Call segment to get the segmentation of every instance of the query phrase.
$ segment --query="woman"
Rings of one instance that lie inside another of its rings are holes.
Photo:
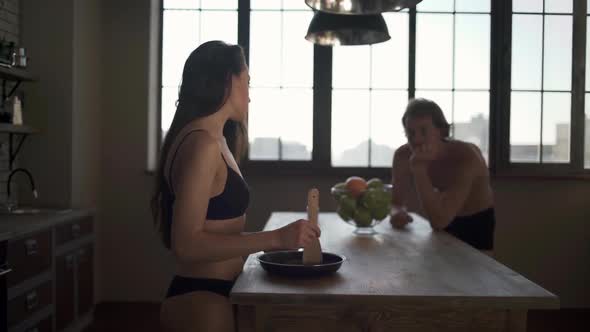
[[[249,200],[249,191],[237,164],[245,143],[243,124],[247,115],[249,99],[249,75],[241,46],[211,41],[201,45],[191,53],[185,63],[176,112],[161,151],[152,206],[153,214],[164,243],[173,253],[177,270],[161,308],[161,323],[165,331],[234,331],[233,310],[228,298],[235,279],[243,269],[243,256],[263,250],[290,249],[304,247],[321,233],[316,226],[302,219],[274,231],[244,234],[245,213]]]
[[[402,122],[409,142],[401,147],[394,154],[392,171],[393,193],[392,201],[393,205],[390,221],[393,227],[400,228],[412,221],[407,209],[423,212],[434,230],[444,230],[474,247],[490,254],[493,249],[495,222],[493,194],[490,186],[489,173],[481,152],[474,144],[449,139],[450,126],[446,120],[442,111],[437,104],[430,100],[419,98],[410,101],[402,118]]]

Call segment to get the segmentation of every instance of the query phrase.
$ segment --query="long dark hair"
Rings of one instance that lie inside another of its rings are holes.
[[[441,132],[444,140],[450,136],[451,126],[446,119],[442,110],[434,101],[423,98],[417,98],[410,100],[402,117],[402,124],[405,129],[409,118],[412,118],[426,116],[430,116],[435,127],[441,130]]]
[[[172,207],[169,199],[172,193],[164,175],[164,167],[172,144],[181,130],[193,120],[210,115],[218,111],[227,101],[231,92],[232,76],[238,76],[245,68],[245,60],[243,49],[238,45],[230,45],[220,41],[209,41],[201,45],[190,54],[185,63],[174,118],[164,140],[160,153],[155,181],[155,189],[151,202],[151,206],[154,223],[160,233],[163,243],[169,249],[171,245],[171,229]],[[223,134],[232,153],[238,163],[244,153],[247,142],[245,124],[228,119],[223,129]]]

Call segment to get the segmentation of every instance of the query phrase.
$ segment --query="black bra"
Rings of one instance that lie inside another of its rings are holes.
[[[249,189],[247,184],[243,178],[232,168],[227,163],[222,153],[221,155],[226,165],[227,171],[227,178],[222,193],[209,199],[207,214],[206,218],[210,220],[219,220],[235,218],[244,214],[249,204]],[[181,145],[188,136],[192,133],[204,129],[197,129],[189,132],[184,136],[178,145],[171,161],[170,168],[171,173],[174,161],[177,153]],[[169,200],[169,211],[172,211],[172,207],[175,197],[172,185],[169,180],[170,192],[171,196]],[[169,179],[171,179],[171,174],[169,174]],[[170,221],[172,219],[170,215]]]

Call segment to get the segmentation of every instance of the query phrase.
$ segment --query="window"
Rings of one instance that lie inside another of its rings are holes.
[[[312,160],[313,135],[313,45],[303,38],[313,14],[303,1],[284,1],[252,0],[250,16],[250,47],[249,58],[251,82],[250,96],[251,100],[248,119],[249,153],[249,160],[293,160],[308,161]]]
[[[409,96],[423,97],[434,100],[441,106],[448,121],[453,124],[453,137],[471,142],[479,146],[487,160],[488,155],[490,75],[490,2],[486,0],[478,1],[451,1],[423,2],[417,6],[415,29],[410,30],[409,18],[411,14],[407,11],[383,14],[393,38],[387,42],[370,46],[338,47],[333,49],[332,134],[332,165],[339,167],[390,167],[394,150],[406,142],[401,119]],[[412,33],[415,38],[415,58],[411,57],[409,50],[409,39]],[[409,68],[415,68],[415,72],[410,72]]]
[[[416,61],[415,96],[434,100],[442,109],[447,119],[452,125],[451,135],[455,138],[473,143],[481,149],[484,158],[488,159],[489,145],[490,58],[491,10],[489,0],[449,0],[445,1],[424,1],[417,6],[416,29]]]
[[[395,149],[406,141],[400,118],[408,101],[408,61],[409,15],[407,11],[399,13],[383,13],[392,39],[384,43],[367,46],[333,47],[332,98],[331,153],[332,166],[341,167],[390,167]]]
[[[179,0],[164,0],[163,6],[162,57],[161,118],[161,129],[164,136],[171,124],[176,108],[176,104],[184,63],[188,56],[197,46],[206,41],[217,39],[232,43],[237,43],[237,36],[238,0],[226,0],[222,1],[210,0],[197,0],[193,1]]]
[[[553,0],[514,0],[512,11],[512,56],[510,132],[510,162],[547,163],[567,163],[571,161],[570,152],[571,136],[570,131],[571,119],[572,43],[573,1]]]
[[[391,36],[391,41],[370,46],[317,47],[303,39],[313,13],[301,0],[164,0],[163,18],[162,83],[161,129],[166,132],[174,113],[183,64],[190,51],[206,40],[219,39],[244,45],[250,68],[251,80],[251,99],[248,126],[250,145],[248,166],[266,169],[263,165],[273,168],[278,164],[296,168],[347,172],[373,169],[380,173],[390,166],[394,150],[406,142],[401,117],[409,98],[424,97],[438,102],[452,126],[451,136],[477,144],[497,175],[516,170],[518,174],[558,175],[590,169],[590,106],[585,102],[590,95],[590,88],[584,87],[590,65],[590,43],[587,2],[571,0],[442,0],[421,2],[416,9],[383,14]]]
[[[313,14],[303,1],[295,0],[272,1],[268,0],[251,0],[247,35],[251,85],[251,100],[248,124],[250,144],[249,159],[255,161],[312,161],[314,126],[322,126],[313,115],[314,70],[332,77],[332,94],[320,98],[331,98],[331,109],[323,111],[331,115],[331,144],[329,148],[331,167],[389,167],[395,149],[406,142],[400,119],[409,97],[415,95],[433,99],[439,103],[454,126],[454,136],[477,143],[487,156],[489,81],[489,0],[471,1],[442,1],[419,4],[418,14],[406,11],[384,14],[392,39],[388,42],[369,46],[333,47],[332,67],[313,68],[314,46],[303,38]],[[238,1],[199,1],[165,0],[163,14],[162,131],[166,131],[172,121],[184,60],[195,47],[206,40],[219,39],[232,43],[237,42]],[[410,57],[410,34],[416,39],[416,58]],[[417,17],[417,24],[411,29],[410,15]],[[409,68],[418,68],[414,73]]]

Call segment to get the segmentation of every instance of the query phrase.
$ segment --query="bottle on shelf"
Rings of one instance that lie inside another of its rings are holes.
[[[12,108],[12,123],[15,125],[22,125],[23,123],[22,110],[22,104],[19,97],[14,95],[13,99]]]

